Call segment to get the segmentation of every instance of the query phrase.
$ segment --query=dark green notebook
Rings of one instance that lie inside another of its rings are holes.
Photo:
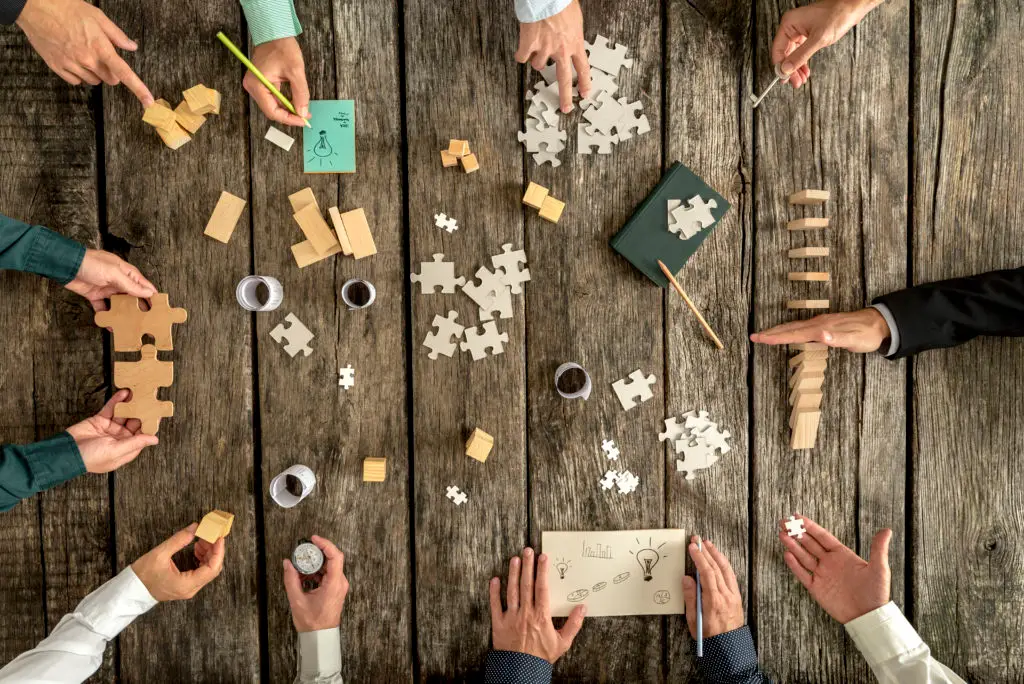
[[[656,187],[634,213],[627,223],[610,241],[611,247],[624,257],[645,275],[661,287],[668,287],[668,281],[657,264],[659,259],[675,274],[682,268],[730,208],[730,204],[718,193],[677,160],[666,173]],[[683,241],[668,229],[668,200],[680,200],[685,207],[689,199],[699,195],[705,202],[712,200],[718,205],[710,210],[715,221],[711,226],[705,227],[692,237]]]

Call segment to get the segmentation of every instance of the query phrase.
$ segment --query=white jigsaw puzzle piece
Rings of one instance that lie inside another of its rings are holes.
[[[354,386],[354,370],[350,363],[344,368],[339,369],[339,386],[343,387],[346,391]]]
[[[807,532],[804,526],[803,520],[791,515],[785,523],[785,528],[786,526],[788,536],[797,538],[802,540],[802,536]]]
[[[435,226],[444,230],[450,234],[459,228],[456,219],[447,217],[444,213],[434,214]]]
[[[592,154],[595,146],[599,154],[610,154],[612,151],[612,146],[620,141],[618,136],[614,134],[610,135],[605,135],[598,132],[592,127],[578,125],[577,131],[578,135],[577,150],[577,154]]]
[[[676,233],[681,240],[689,239],[699,233],[702,229],[710,227],[715,221],[711,209],[717,208],[717,202],[713,199],[705,201],[698,194],[689,199],[687,206],[679,205],[672,209],[668,228],[669,232]]]
[[[597,99],[602,93],[606,92],[610,95],[616,94],[618,90],[618,85],[614,78],[605,72],[595,68],[591,68],[591,91],[589,97],[581,99],[579,104],[581,109],[586,110],[595,105]]]
[[[512,294],[510,288],[505,286],[492,297],[487,307],[481,307],[479,310],[481,321],[491,321],[493,318],[493,313],[498,312],[500,319],[507,319],[513,317],[513,309]]]
[[[531,276],[528,268],[520,269],[518,266],[527,264],[526,250],[512,250],[512,243],[502,245],[503,253],[490,258],[495,271],[501,270],[501,279],[504,284],[508,285],[512,294],[522,294],[522,284],[530,280]]]
[[[497,333],[496,322],[488,321],[477,327],[467,328],[464,333],[465,340],[459,344],[462,351],[469,351],[474,361],[483,359],[489,355],[486,351],[490,350],[492,356],[502,354],[504,350],[504,343],[508,342],[508,332]]]
[[[679,422],[678,418],[674,417],[664,420],[665,432],[659,433],[659,440],[662,441],[668,440],[674,442],[682,437],[685,431],[684,425]]]
[[[645,377],[642,371],[636,369],[626,378],[613,382],[612,387],[624,410],[629,410],[639,404],[634,398],[639,399],[639,403],[645,402],[653,397],[652,387],[657,381],[653,374]]]
[[[505,286],[503,272],[500,268],[493,272],[484,267],[479,267],[474,276],[481,281],[479,285],[472,282],[466,282],[462,287],[462,291],[474,301],[480,309],[486,309],[492,305],[492,301]]]
[[[549,163],[556,168],[562,164],[561,159],[556,154],[544,152],[537,152],[532,155],[534,160],[537,165],[542,165],[545,163]]]
[[[458,345],[457,340],[462,337],[465,327],[455,322],[459,314],[455,311],[449,311],[446,318],[436,314],[431,325],[438,331],[428,333],[423,343],[429,350],[428,357],[433,360],[437,359],[438,355],[452,357]]]
[[[611,94],[603,92],[596,99],[597,105],[586,110],[583,114],[583,118],[589,122],[593,131],[606,135],[612,135],[616,126],[627,111],[619,101],[615,100]]]
[[[461,276],[456,278],[454,274],[455,262],[445,262],[443,253],[433,254],[433,262],[421,262],[420,266],[421,270],[419,274],[413,273],[409,278],[414,283],[419,282],[421,294],[433,294],[438,291],[434,288],[441,287],[440,292],[450,294],[455,292],[457,287],[463,287],[466,283],[466,279]]]
[[[632,68],[634,59],[626,58],[629,48],[623,45],[617,44],[612,47],[607,38],[598,34],[593,43],[585,42],[590,67],[596,68],[614,77],[618,77],[621,67]]]
[[[286,339],[288,344],[283,344],[283,348],[290,357],[294,357],[301,351],[307,358],[313,351],[309,343],[314,339],[314,335],[307,328],[293,313],[288,313],[285,320],[289,325],[285,327],[284,323],[280,323],[270,331],[270,337],[280,344]]]
[[[532,153],[539,152],[556,153],[564,150],[567,137],[567,132],[545,124],[538,120],[531,119],[526,122],[526,132],[517,132],[517,139],[525,145],[527,151]]]

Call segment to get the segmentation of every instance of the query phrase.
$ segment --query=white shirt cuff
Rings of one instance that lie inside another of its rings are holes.
[[[563,11],[571,4],[571,0],[515,0],[515,8],[518,20],[522,23],[530,23],[537,22],[555,15]]]
[[[315,676],[324,677],[340,672],[341,665],[340,633],[338,627],[308,632],[299,632],[298,640],[299,674],[305,677]]]
[[[890,344],[888,350],[884,352],[884,356],[889,357],[896,353],[899,348],[900,340],[899,330],[895,320],[890,310],[885,304],[878,303],[876,304],[871,304],[870,307],[876,309],[884,318],[888,326],[890,333]]]
[[[92,630],[109,640],[115,637],[137,617],[145,613],[158,603],[129,565],[116,576],[88,595],[78,606],[74,614],[82,621],[91,626]]]
[[[845,624],[845,629],[871,667],[881,663],[903,655],[922,646],[923,642],[920,636],[895,604],[890,602]]]

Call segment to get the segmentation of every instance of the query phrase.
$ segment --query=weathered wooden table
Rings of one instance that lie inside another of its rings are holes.
[[[231,0],[194,4],[108,0],[101,5],[142,47],[130,60],[156,95],[171,98],[200,80],[224,93],[223,112],[177,153],[162,148],[126,90],[70,88],[53,76],[15,29],[0,31],[0,210],[126,255],[191,315],[176,331],[176,416],[161,429],[161,444],[111,477],[86,476],[3,513],[0,528],[0,659],[29,648],[88,592],[169,534],[215,507],[236,513],[224,574],[192,601],[160,606],[128,629],[108,655],[96,681],[287,681],[294,671],[293,635],[279,564],[298,538],[317,532],[339,542],[353,587],[341,625],[347,682],[452,681],[478,673],[489,639],[487,580],[544,530],[681,526],[715,540],[736,566],[764,666],[782,681],[865,681],[870,674],[850,642],[787,573],[774,522],[794,510],[812,516],[863,553],[876,528],[893,527],[893,592],[940,659],[969,679],[990,682],[1024,678],[1019,467],[1024,350],[1016,341],[989,340],[895,364],[876,356],[832,355],[818,449],[795,453],[787,448],[784,351],[749,346],[747,332],[790,318],[782,305],[797,285],[787,283],[786,193],[805,186],[830,188],[832,310],[856,309],[873,296],[917,282],[1020,264],[1024,245],[1021,13],[1013,2],[885,4],[844,40],[815,58],[811,84],[798,93],[781,87],[753,114],[745,98],[768,81],[767,47],[785,3],[589,0],[586,29],[629,45],[637,61],[622,88],[641,100],[656,132],[622,145],[610,156],[566,156],[562,168],[536,167],[517,142],[525,91],[535,80],[512,60],[518,37],[510,3],[410,1],[298,2],[313,97],[357,100],[359,172],[351,177],[301,175],[301,154],[286,154],[262,140],[268,124],[241,89],[242,70],[213,37],[216,30],[245,35],[239,7]],[[0,437],[32,442],[97,411],[110,389],[111,352],[82,301],[35,277],[0,275]],[[715,352],[675,293],[655,289],[606,245],[671,162],[679,159],[728,197],[734,208],[679,277],[727,345]],[[412,294],[409,270],[441,250],[467,275],[507,242],[526,246],[533,278],[517,305],[504,355],[473,363],[467,356],[429,361],[421,344],[434,314],[454,308],[475,319],[463,295]],[[683,619],[591,619],[556,673],[571,681],[677,681],[695,672]],[[380,251],[368,261],[333,260],[297,271],[288,248],[300,239],[285,196],[310,184],[324,206],[365,207]],[[657,434],[665,415],[706,407],[733,434],[735,451],[690,483],[678,476]],[[249,272],[280,277],[286,304],[274,314],[246,315],[234,301],[234,284]],[[310,465],[321,480],[313,496],[295,509],[281,510],[265,494],[270,478],[295,462]],[[614,437],[643,484],[629,497],[600,491],[601,438]],[[249,200],[241,227],[227,247],[201,236],[222,188]],[[566,359],[583,363],[597,384],[589,402],[563,402],[552,390],[552,370]],[[312,357],[289,359],[268,334],[289,310],[316,332]],[[657,374],[656,399],[625,414],[608,386],[638,367]],[[529,179],[549,186],[568,206],[559,225],[545,224],[518,202]],[[484,168],[472,177],[440,168],[437,152],[451,136],[469,138]],[[379,298],[367,312],[349,312],[339,300],[340,283],[356,275],[374,282]],[[462,455],[462,442],[475,425],[495,435],[495,452],[484,466]],[[363,485],[361,460],[388,456],[388,482]],[[450,236],[432,226],[438,210],[459,218],[462,229]],[[357,386],[346,394],[335,384],[338,366],[355,366]],[[455,482],[471,495],[458,509],[443,494]]]

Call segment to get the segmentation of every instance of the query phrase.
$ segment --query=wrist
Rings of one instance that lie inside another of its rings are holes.
[[[868,325],[872,333],[872,338],[878,340],[878,345],[875,350],[881,349],[891,337],[892,334],[887,321],[880,311],[872,307],[868,307],[865,311],[870,320]]]
[[[305,621],[293,620],[294,625],[298,633],[306,633],[338,628],[340,627],[340,619],[333,621]]]

